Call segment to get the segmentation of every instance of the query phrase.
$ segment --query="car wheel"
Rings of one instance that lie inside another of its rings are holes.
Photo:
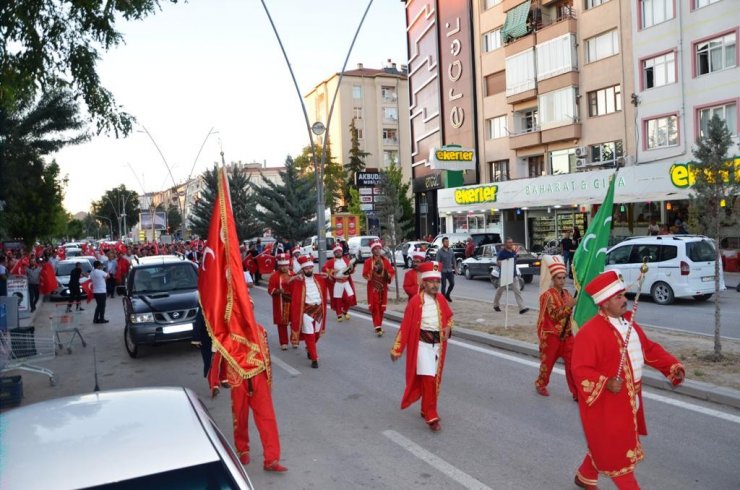
[[[528,284],[532,283],[533,279],[533,275],[529,274],[525,275],[523,275],[523,279],[526,284]]]
[[[473,277],[468,266],[463,266],[463,271],[464,275],[467,280],[471,280]]]
[[[656,282],[651,289],[651,295],[655,303],[662,305],[668,305],[674,303],[674,293],[671,287],[667,283],[663,282]]]
[[[698,301],[706,301],[710,299],[713,295],[712,293],[708,294],[694,295],[693,298]]]
[[[139,352],[138,345],[134,341],[131,333],[131,329],[127,323],[124,330],[124,341],[126,349],[128,353],[131,358],[136,358]]]

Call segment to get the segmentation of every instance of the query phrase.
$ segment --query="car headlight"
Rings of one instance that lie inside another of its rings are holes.
[[[532,266],[534,267],[538,267],[542,264],[541,263],[540,261],[536,261],[532,263]]]
[[[137,324],[138,323],[150,323],[154,322],[154,317],[152,313],[141,313],[137,314],[131,314],[130,317],[131,323]]]

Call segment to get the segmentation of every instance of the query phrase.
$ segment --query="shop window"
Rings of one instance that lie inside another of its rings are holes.
[[[453,233],[462,232],[467,232],[468,230],[467,216],[463,215],[454,215],[453,218]]]
[[[674,83],[676,82],[677,74],[675,59],[676,52],[672,51],[667,53],[643,60],[642,63],[642,77],[643,89],[648,89]]]
[[[678,140],[679,136],[678,129],[678,115],[670,115],[645,121],[645,141],[648,149],[653,149],[678,145]]]
[[[614,86],[594,91],[588,93],[589,111],[589,116],[594,117],[618,112],[622,110],[622,106],[621,85]]]
[[[705,41],[699,42],[694,45],[696,56],[696,75],[702,75],[735,67],[737,63],[736,52],[736,33],[733,32],[728,34]]]

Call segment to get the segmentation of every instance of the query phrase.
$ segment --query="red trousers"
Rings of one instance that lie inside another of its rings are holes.
[[[318,335],[315,333],[311,334],[303,333],[301,335],[306,345],[310,359],[313,361],[318,361],[317,347],[316,346],[318,339]]]
[[[426,422],[430,424],[436,421],[440,420],[437,410],[437,401],[436,376],[419,376],[421,383],[421,412]]]
[[[540,343],[539,347],[541,360],[539,375],[535,383],[536,388],[547,387],[553,367],[558,358],[562,357],[564,361],[566,380],[571,393],[575,398],[577,395],[577,391],[573,377],[570,368],[574,339],[572,335],[561,340],[558,334],[547,334],[544,340],[540,339]]]
[[[231,386],[232,412],[235,444],[239,456],[245,453],[249,453],[250,448],[249,444],[248,421],[250,406],[253,412],[255,424],[258,430],[263,449],[265,465],[280,460],[280,446],[278,429],[271,396],[271,390],[264,372],[248,380],[244,380],[237,386]],[[250,397],[250,380],[252,393]]]
[[[277,327],[279,338],[279,342],[281,346],[287,346],[289,343],[288,328],[288,324],[287,323],[283,324],[278,324]]]
[[[595,488],[598,480],[599,473],[594,465],[590,455],[587,453],[577,473],[577,477],[584,483]],[[621,490],[639,490],[640,487],[634,475],[634,472],[630,472],[617,477],[612,477],[612,480],[617,488]]]
[[[374,328],[377,328],[382,326],[383,319],[387,304],[387,296],[388,290],[386,286],[381,292],[377,291],[370,285],[368,285],[368,307],[372,315]]]
[[[347,313],[351,306],[350,300],[350,296],[345,292],[341,298],[331,298],[331,308],[340,316]]]

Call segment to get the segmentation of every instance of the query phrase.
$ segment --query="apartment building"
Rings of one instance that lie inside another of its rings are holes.
[[[368,169],[383,169],[393,161],[407,170],[410,157],[408,129],[408,85],[406,68],[388,60],[384,68],[366,68],[360,62],[355,69],[345,71],[342,80],[329,127],[324,135],[317,138],[317,144],[322,145],[324,136],[328,137],[332,155],[342,164],[348,163],[351,144],[350,124],[354,121],[358,134],[360,148],[370,155],[364,160]],[[318,121],[327,124],[328,116],[339,80],[339,72],[315,86],[304,98],[307,111],[312,123]],[[410,179],[410,172],[405,176]]]

